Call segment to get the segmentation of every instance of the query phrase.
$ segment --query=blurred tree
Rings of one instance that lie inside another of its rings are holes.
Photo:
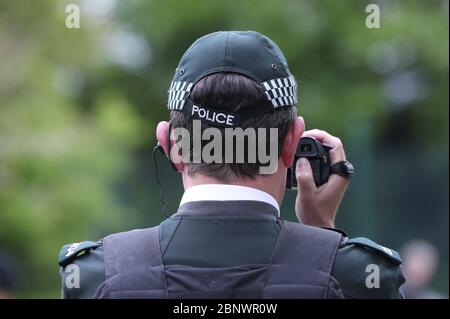
[[[64,27],[64,7],[56,6],[54,1],[40,1],[36,11],[25,1],[9,2],[3,1],[0,5],[0,37],[2,41],[0,55],[2,63],[0,81],[0,246],[6,246],[15,251],[27,275],[23,282],[24,296],[58,297],[57,253],[63,244],[89,237],[95,238],[118,225],[133,225],[133,214],[127,214],[127,220],[121,218],[130,208],[118,206],[114,191],[114,185],[130,167],[129,150],[142,142],[142,121],[136,115],[127,100],[112,91],[101,90],[88,99],[85,92],[96,82],[96,71],[95,46],[89,29],[69,30]]]

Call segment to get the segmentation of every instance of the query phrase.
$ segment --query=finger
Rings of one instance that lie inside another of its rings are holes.
[[[314,181],[313,174],[309,161],[303,157],[297,161],[296,166],[296,177],[298,185],[299,195],[300,193],[302,198],[307,198],[315,192],[318,191]]]
[[[327,188],[331,189],[331,188],[335,190],[335,192],[344,194],[350,182],[348,179],[342,176],[335,174],[331,174],[329,177],[328,182],[325,184]]]
[[[338,162],[345,161],[346,159],[345,153],[342,142],[339,138],[332,135],[323,130],[313,129],[314,130],[305,131],[301,137],[310,137],[314,138],[320,142],[328,145],[331,147],[330,154],[331,163],[334,164]]]
[[[305,131],[302,136],[303,137],[312,137],[316,139],[322,143],[328,144],[329,146],[334,147],[338,146],[342,144],[339,138],[336,137],[332,135],[325,131],[317,129],[313,129],[311,130]]]
[[[349,184],[349,180],[343,177],[338,175],[332,174],[329,178],[328,182],[320,187],[319,192],[324,192],[329,195],[331,195],[332,200],[335,204],[336,209],[340,204],[343,198]]]

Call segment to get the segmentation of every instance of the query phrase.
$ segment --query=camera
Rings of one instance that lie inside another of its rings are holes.
[[[287,172],[286,189],[297,189],[296,170],[296,162],[300,157],[304,157],[308,159],[312,168],[313,176],[316,186],[324,185],[328,180],[330,173],[331,164],[329,152],[331,148],[329,145],[323,144],[311,137],[305,137],[301,138],[296,151],[293,165]]]

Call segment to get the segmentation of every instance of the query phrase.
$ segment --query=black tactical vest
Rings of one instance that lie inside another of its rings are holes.
[[[296,223],[282,221],[280,232],[270,264],[252,264],[221,268],[195,267],[179,265],[164,266],[161,254],[158,227],[119,233],[107,236],[103,239],[106,281],[97,290],[96,298],[210,298],[343,298],[339,285],[330,275],[341,237],[339,233]]]

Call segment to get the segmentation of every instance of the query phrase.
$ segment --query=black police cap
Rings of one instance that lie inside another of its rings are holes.
[[[196,40],[183,55],[176,70],[168,92],[168,108],[172,111],[179,111],[217,125],[234,127],[238,125],[240,120],[271,112],[283,107],[297,105],[297,85],[289,70],[286,59],[278,46],[269,38],[255,31],[221,31],[208,34]],[[190,93],[195,84],[204,77],[216,73],[237,73],[248,77],[262,85],[269,103],[256,109],[239,110],[235,113],[228,113],[214,109],[214,105],[203,106],[197,105],[189,98]]]

